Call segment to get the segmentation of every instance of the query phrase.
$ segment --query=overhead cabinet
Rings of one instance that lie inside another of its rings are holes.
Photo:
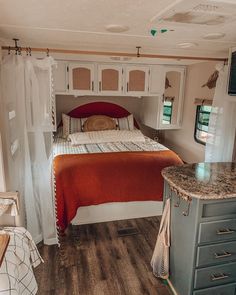
[[[98,95],[131,96],[142,97],[142,113],[141,118],[143,123],[148,126],[155,129],[175,129],[180,128],[182,121],[182,114],[184,91],[185,67],[181,66],[153,65],[138,65],[126,64],[96,63],[74,62],[58,61],[57,69],[54,70],[54,88],[56,94],[85,95]]]
[[[69,84],[68,77],[68,63],[63,61],[57,61],[57,66],[53,68],[53,80],[54,90],[56,94],[66,94],[68,91],[69,87],[68,82]]]
[[[125,93],[128,94],[139,96],[140,95],[148,95],[149,89],[149,80],[150,68],[147,66],[140,66],[137,65],[133,66],[126,66],[125,68],[126,86]]]
[[[152,78],[152,84],[157,78],[158,87],[155,91],[159,88],[161,92],[142,98],[142,122],[146,125],[152,128],[157,129],[176,129],[180,128],[182,121],[182,114],[184,94],[184,88],[185,68],[180,66],[164,66],[163,68],[162,75],[158,76]]]
[[[57,67],[54,71],[54,88],[56,94],[89,95],[99,95],[134,96],[148,96],[162,92],[161,87],[163,83],[161,81],[161,76],[163,72],[163,66],[155,65],[140,65],[100,63],[92,63],[57,61]]]
[[[120,65],[100,64],[98,66],[98,90],[99,94],[112,95],[119,95],[123,94],[123,67]]]
[[[91,63],[79,63],[77,64],[69,64],[69,92],[72,94],[79,94],[83,95],[93,94],[94,92],[94,85],[95,65]]]

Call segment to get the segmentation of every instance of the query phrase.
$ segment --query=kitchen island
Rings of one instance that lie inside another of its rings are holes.
[[[236,163],[197,163],[165,168],[162,173],[165,180],[164,199],[171,198],[171,236],[170,259],[170,271],[169,284],[177,295],[236,295]]]

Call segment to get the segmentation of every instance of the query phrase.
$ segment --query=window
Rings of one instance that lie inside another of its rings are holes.
[[[163,124],[171,124],[172,110],[172,101],[166,101],[164,102],[163,111]]]
[[[208,128],[210,115],[212,107],[207,105],[198,105],[197,108],[196,112],[195,131],[194,135],[195,141],[196,141],[201,144],[206,144],[206,141],[208,133]]]

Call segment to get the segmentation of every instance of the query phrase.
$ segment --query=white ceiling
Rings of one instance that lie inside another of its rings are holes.
[[[174,23],[158,20],[157,15],[169,6],[175,3],[179,4],[180,0],[61,0],[0,0],[0,38],[4,45],[13,45],[12,38],[16,37],[20,39],[20,46],[76,49],[85,50],[103,50],[117,52],[136,52],[136,46],[142,46],[141,53],[165,54],[224,57],[227,56],[229,47],[236,46],[236,21],[235,19],[220,25],[197,25]],[[111,24],[115,24],[129,26],[129,31],[122,33],[110,33],[106,31],[105,27]],[[216,32],[225,33],[224,37],[218,40],[205,40],[201,37],[207,33],[214,33]],[[192,42],[197,43],[197,47],[182,49],[178,48],[177,44],[183,42]],[[161,34],[159,33],[154,37],[149,33],[152,28],[158,29],[165,28],[174,30]],[[202,3],[207,1],[213,3],[229,2],[235,6],[235,11],[231,10],[233,15],[236,11],[236,0],[201,0]],[[193,2],[199,5],[199,0],[185,0],[183,1]]]

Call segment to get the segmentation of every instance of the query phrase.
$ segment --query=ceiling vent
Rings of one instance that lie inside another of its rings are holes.
[[[218,25],[230,22],[236,19],[236,1],[235,4],[224,1],[216,0],[217,1],[211,0],[176,0],[174,4],[170,6],[166,9],[154,16],[151,21],[160,23],[161,22],[176,24],[177,23],[182,24],[205,25],[211,26]]]

